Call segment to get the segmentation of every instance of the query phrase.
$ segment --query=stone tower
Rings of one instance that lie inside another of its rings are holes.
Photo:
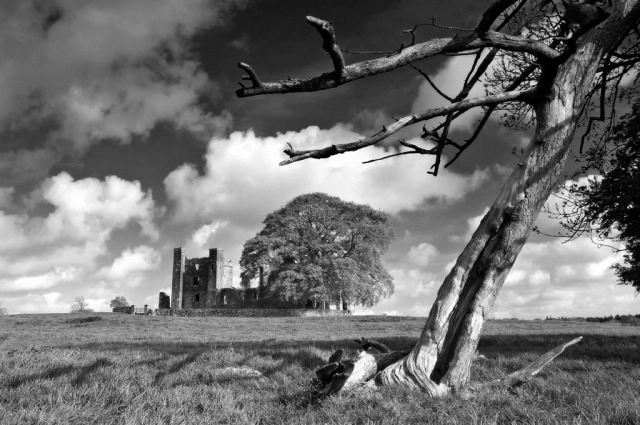
[[[171,303],[171,307],[175,309],[180,309],[182,308],[184,277],[186,258],[184,248],[180,247],[178,248],[174,248],[173,263],[172,282]]]
[[[230,262],[226,261],[223,250],[214,248],[209,250],[209,257],[197,258],[187,258],[184,248],[174,248],[171,303],[171,308],[176,309],[209,308],[215,307],[221,304],[222,295],[220,291],[227,288],[232,288],[232,266]]]

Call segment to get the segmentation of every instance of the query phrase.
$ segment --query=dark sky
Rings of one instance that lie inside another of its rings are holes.
[[[528,132],[507,130],[496,119],[458,162],[435,178],[427,174],[433,158],[410,156],[364,165],[360,162],[387,155],[393,142],[323,161],[308,161],[279,168],[287,142],[301,149],[353,141],[377,131],[394,117],[445,104],[418,73],[408,67],[328,91],[238,99],[234,94],[242,74],[236,63],[248,62],[264,81],[313,76],[331,70],[331,61],[322,49],[319,35],[304,19],[308,14],[333,22],[340,46],[351,51],[393,51],[411,39],[401,32],[423,22],[469,29],[475,25],[488,1],[387,1],[195,0],[36,0],[0,3],[0,191],[0,301],[14,313],[67,311],[75,296],[84,295],[96,310],[107,310],[110,298],[125,296],[133,303],[156,305],[158,291],[169,291],[172,247],[185,246],[190,257],[204,256],[210,247],[222,248],[234,262],[236,278],[242,244],[259,230],[264,216],[301,193],[321,191],[392,213],[396,239],[384,260],[396,283],[396,293],[374,308],[375,313],[426,315],[441,282],[518,158],[511,153],[527,144]],[[632,288],[618,287],[609,266],[620,258],[583,240],[563,245],[560,240],[534,236],[519,258],[492,313],[496,317],[534,317],[638,313]],[[416,64],[451,95],[456,95],[471,63],[471,57],[435,57]],[[471,112],[450,133],[457,140],[468,138],[479,113]],[[416,31],[417,40],[451,36],[455,31],[423,26]],[[420,125],[397,135],[420,145]],[[348,63],[369,59],[372,55],[344,54]],[[551,231],[557,223],[541,216],[538,224]]]

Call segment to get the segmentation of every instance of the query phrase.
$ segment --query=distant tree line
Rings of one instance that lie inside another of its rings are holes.
[[[583,321],[595,323],[601,323],[613,321],[618,321],[624,323],[640,323],[640,314],[636,315],[612,315],[600,317],[567,317],[563,316],[557,317],[548,316],[544,319],[548,321],[554,320],[561,321]]]

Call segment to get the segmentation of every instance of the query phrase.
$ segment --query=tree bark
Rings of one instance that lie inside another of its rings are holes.
[[[421,389],[435,397],[463,387],[468,383],[471,365],[486,316],[503,284],[506,277],[531,231],[537,215],[560,177],[588,91],[592,86],[600,60],[604,54],[614,48],[623,34],[636,22],[640,13],[637,1],[617,2],[606,22],[579,39],[573,54],[556,68],[554,73],[538,89],[539,98],[535,106],[537,123],[535,133],[524,153],[522,162],[517,165],[442,285],[420,337],[414,348],[406,357],[383,370],[376,376],[376,383],[383,385],[400,384]]]
[[[476,30],[469,35],[413,44],[385,57],[345,66],[332,27],[316,19],[312,22],[323,38],[323,46],[333,59],[334,71],[306,80],[287,80],[270,83],[261,82],[251,67],[241,64],[253,86],[237,90],[238,97],[277,93],[324,90],[401,67],[433,55],[479,48],[493,47],[513,52],[526,52],[537,60],[523,80],[539,65],[541,72],[535,88],[516,90],[522,81],[516,82],[512,91],[467,100],[468,90],[446,107],[432,109],[400,118],[374,135],[355,142],[306,151],[286,150],[289,159],[280,164],[286,164],[311,158],[320,159],[374,145],[405,127],[438,116],[446,116],[449,121],[454,114],[476,106],[494,106],[505,102],[522,101],[532,104],[536,115],[536,128],[519,164],[515,168],[488,212],[443,283],[418,341],[410,353],[386,353],[379,359],[366,353],[352,363],[336,363],[323,372],[333,377],[329,392],[373,378],[377,385],[399,384],[420,389],[435,397],[462,388],[467,384],[481,331],[489,311],[519,253],[532,230],[536,217],[561,175],[578,121],[586,106],[603,58],[614,51],[622,39],[640,20],[640,0],[626,0],[571,3],[570,9],[596,8],[598,13],[572,27],[572,37],[568,38],[559,33],[557,40],[566,44],[552,43],[559,51],[542,42],[489,30],[492,24],[515,1],[497,0],[486,12]],[[414,148],[417,153],[436,155],[436,167],[443,147],[447,144],[446,125],[441,136],[434,130],[437,147],[430,150]],[[461,151],[467,147],[449,143]],[[381,358],[385,367],[379,367]],[[569,19],[559,15],[558,19]]]

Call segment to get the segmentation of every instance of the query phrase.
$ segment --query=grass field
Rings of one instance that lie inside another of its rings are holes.
[[[562,354],[533,381],[512,392],[501,389],[490,390],[469,401],[455,395],[432,400],[419,393],[399,388],[384,388],[377,392],[337,396],[319,404],[309,403],[306,393],[314,370],[338,348],[349,347],[355,356],[357,346],[350,340],[362,336],[378,339],[395,349],[410,347],[423,326],[424,319],[391,317],[301,318],[196,318],[137,316],[96,313],[88,315],[29,315],[0,317],[0,424],[276,424],[424,424],[526,424],[640,424],[640,327],[609,323],[546,321],[488,321],[479,348],[487,358],[476,363],[472,381],[492,380],[526,365],[544,351],[581,334],[585,339]],[[225,368],[245,366],[262,372],[262,377],[229,375]]]

